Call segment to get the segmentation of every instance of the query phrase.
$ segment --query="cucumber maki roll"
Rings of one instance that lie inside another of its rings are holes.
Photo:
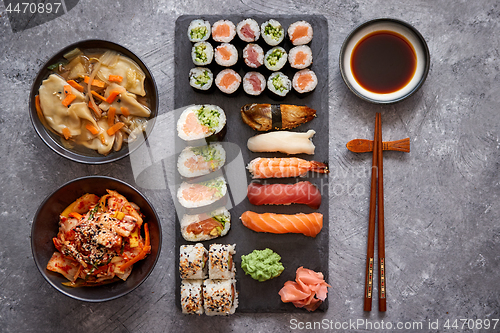
[[[198,66],[204,66],[209,64],[213,61],[214,52],[213,48],[211,44],[203,41],[203,42],[196,42],[192,48],[192,53],[191,51],[193,63]]]
[[[188,37],[191,42],[198,42],[207,40],[210,37],[211,33],[211,27],[209,22],[204,20],[198,19],[191,21],[187,31]]]
[[[178,120],[177,125],[178,136],[185,141],[189,141],[202,139],[210,137],[210,136],[219,134],[225,127],[226,123],[226,116],[222,108],[215,105],[210,105],[193,105],[188,107],[183,111]]]
[[[291,82],[289,78],[284,74],[281,72],[274,72],[276,73],[271,74],[267,82],[267,86],[269,90],[279,96],[283,97],[287,95],[291,88]]]
[[[201,90],[208,90],[212,86],[213,80],[213,74],[210,69],[206,68],[198,67],[191,69],[189,75],[190,84],[193,88]]]
[[[266,67],[267,68],[272,71],[277,71],[283,68],[283,67],[286,63],[287,59],[287,53],[284,48],[278,46],[269,50],[266,54],[264,58],[264,63]]]
[[[285,31],[281,24],[277,20],[271,19],[265,22],[261,26],[261,34],[264,40],[267,44],[271,46],[275,46],[282,42],[285,36]]]

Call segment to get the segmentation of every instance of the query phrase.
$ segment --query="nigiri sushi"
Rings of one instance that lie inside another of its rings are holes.
[[[288,154],[301,154],[301,153],[313,155],[315,150],[315,146],[311,140],[312,136],[316,133],[314,130],[310,130],[304,133],[284,131],[261,134],[249,138],[247,144],[248,149],[253,152],[280,152]]]
[[[323,215],[319,213],[314,213],[308,214],[300,213],[292,215],[268,213],[260,214],[251,211],[247,211],[242,214],[241,219],[243,225],[252,230],[258,232],[266,232],[278,234],[291,233],[300,233],[310,237],[315,237],[321,231],[323,224]]]
[[[292,184],[268,184],[264,185],[251,182],[247,189],[247,196],[251,204],[256,205],[288,205],[293,203],[300,204],[305,204],[314,209],[318,209],[321,204],[322,198],[319,189],[314,185],[308,181],[303,181]]]
[[[303,176],[309,171],[321,173],[329,173],[328,166],[324,163],[313,161],[309,161],[293,157],[291,158],[256,158],[249,163],[247,167],[253,178],[283,178]]]
[[[197,177],[206,175],[221,168],[225,164],[226,154],[224,149],[220,143],[213,143],[208,145],[196,147],[185,147],[179,156],[177,165],[179,173],[184,177]]]
[[[261,104],[254,103],[244,105],[241,109],[241,115],[244,122],[255,130],[262,131],[268,131],[272,129],[280,130],[283,129],[292,129],[302,124],[310,121],[316,117],[316,110],[313,109],[306,106],[302,106],[282,104]]]
[[[178,189],[177,196],[179,203],[186,208],[194,208],[206,206],[211,204],[224,197],[227,192],[227,187],[225,179],[221,176],[214,179],[198,183],[188,184],[190,183],[183,182]]]

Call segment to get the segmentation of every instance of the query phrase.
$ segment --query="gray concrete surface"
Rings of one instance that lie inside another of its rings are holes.
[[[4,7],[0,4],[0,190],[0,332],[160,332],[199,331],[203,327],[206,332],[278,332],[299,331],[299,323],[322,321],[323,328],[345,327],[336,331],[395,331],[396,323],[424,325],[400,330],[404,332],[500,332],[500,322],[492,329],[496,319],[500,319],[500,181],[500,96],[500,62],[499,58],[500,8],[498,1],[387,1],[237,0],[184,2],[150,0],[144,1],[81,1],[66,14],[24,31],[12,33]],[[274,314],[237,314],[228,318],[187,317],[180,314],[174,303],[174,216],[172,200],[164,191],[144,189],[162,217],[163,247],[159,262],[149,279],[134,292],[118,300],[99,304],[84,303],[67,298],[47,284],[35,267],[30,250],[30,231],[33,216],[40,202],[61,184],[79,176],[97,174],[113,176],[135,184],[129,159],[103,166],[87,166],[68,161],[49,150],[34,132],[28,113],[28,98],[31,84],[43,62],[57,50],[80,39],[101,38],[119,43],[136,52],[152,70],[160,91],[160,115],[173,107],[173,51],[175,19],[181,14],[208,14],[225,12],[251,14],[324,14],[329,24],[330,79],[329,86],[331,191],[330,206],[330,309],[325,313]],[[342,81],[338,68],[338,53],[344,37],[359,23],[376,17],[394,17],[410,22],[422,33],[429,45],[432,62],[427,82],[415,96],[402,103],[381,107],[363,102],[350,93]],[[385,315],[375,311],[364,313],[362,308],[371,158],[370,154],[354,155],[344,148],[350,138],[371,138],[376,110],[382,112],[384,140],[411,137],[411,154],[385,152],[384,157],[388,310]],[[474,319],[467,325],[446,329],[445,324],[462,319]],[[374,327],[348,325],[365,320]],[[387,329],[388,321],[394,329]]]

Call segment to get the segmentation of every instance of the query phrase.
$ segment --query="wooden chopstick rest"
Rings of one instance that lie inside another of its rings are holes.
[[[373,145],[374,141],[366,139],[353,139],[346,144],[347,149],[353,152],[357,153],[372,152],[373,150]],[[382,146],[383,150],[394,151],[400,151],[410,153],[410,138],[406,138],[399,140],[382,142]]]

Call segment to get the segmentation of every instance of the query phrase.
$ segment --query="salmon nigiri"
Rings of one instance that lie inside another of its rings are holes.
[[[313,161],[309,161],[293,157],[289,158],[256,158],[249,163],[247,167],[253,177],[262,179],[267,178],[285,178],[302,176],[310,171],[320,173],[329,173],[328,166],[324,163]]]
[[[247,211],[242,214],[241,219],[243,225],[252,230],[258,232],[266,232],[278,234],[291,233],[303,233],[305,236],[314,237],[321,231],[323,224],[323,215],[319,213],[315,213],[307,214],[301,213],[293,215],[268,213],[260,214],[251,211]]]

